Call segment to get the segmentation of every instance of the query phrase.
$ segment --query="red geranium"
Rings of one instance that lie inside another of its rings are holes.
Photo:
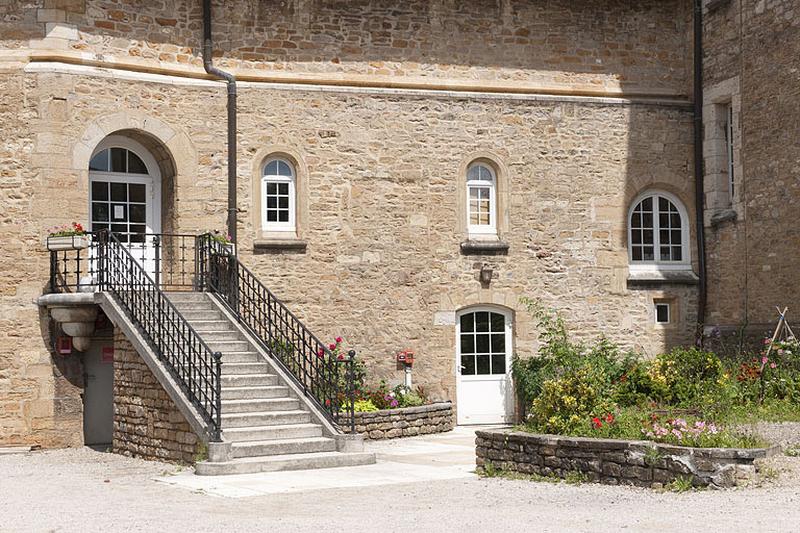
[[[609,424],[611,424],[613,423],[615,419],[613,414],[612,413],[608,413],[605,417],[605,421]]]
[[[591,422],[594,429],[599,429],[601,428],[603,424],[600,418],[596,417],[593,417]]]

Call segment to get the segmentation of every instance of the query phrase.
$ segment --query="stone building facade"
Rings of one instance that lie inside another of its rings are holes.
[[[705,2],[704,31],[704,49],[705,197],[709,298],[707,334],[716,326],[726,335],[734,335],[729,344],[744,330],[746,340],[762,337],[773,329],[777,320],[776,306],[789,308],[789,323],[800,309],[799,257],[797,212],[800,200],[800,142],[800,14],[796,2],[789,0],[732,0]]]
[[[503,311],[514,331],[510,354],[531,355],[536,349],[536,328],[518,300],[528,296],[562,312],[578,336],[608,338],[651,355],[694,338],[697,302],[692,159],[691,3],[685,0],[573,2],[497,0],[411,2],[294,0],[288,2],[240,0],[214,4],[215,64],[236,74],[239,81],[238,173],[239,257],[323,339],[342,335],[367,363],[372,380],[401,380],[394,354],[401,349],[415,350],[414,379],[433,399],[457,401],[457,322],[461,312],[477,306]],[[159,173],[161,231],[188,233],[224,227],[226,216],[225,86],[203,72],[201,2],[102,2],[91,0],[38,0],[0,4],[0,115],[4,136],[0,149],[0,221],[9,239],[0,263],[0,444],[76,445],[81,443],[81,355],[56,359],[50,346],[47,315],[33,303],[47,286],[49,258],[41,243],[49,227],[74,220],[89,222],[89,161],[108,136],[124,137],[151,155]],[[632,209],[646,194],[659,193],[676,205],[682,221],[681,277],[630,268],[629,223]],[[266,163],[277,157],[293,166],[294,231],[272,231],[264,224],[262,179]],[[478,163],[493,173],[495,233],[474,238],[467,222],[467,173]],[[669,323],[656,323],[656,303],[669,306]],[[721,237],[715,255],[739,240]],[[480,271],[491,271],[491,281],[481,282]],[[186,454],[194,443],[178,441]]]

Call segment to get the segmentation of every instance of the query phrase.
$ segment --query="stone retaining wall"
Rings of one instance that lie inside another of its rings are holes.
[[[451,402],[443,402],[424,406],[355,413],[355,419],[356,431],[363,435],[365,439],[387,439],[426,434],[446,432],[452,430],[454,426],[454,416]]]
[[[756,449],[688,448],[645,441],[634,441],[541,435],[507,431],[478,431],[476,441],[476,462],[479,469],[490,463],[499,470],[541,475],[563,477],[572,472],[584,473],[589,480],[614,485],[620,484],[659,488],[681,476],[691,476],[694,486],[732,487],[742,480],[751,477],[756,471],[755,460],[779,453],[779,447]]]
[[[114,392],[113,451],[125,455],[151,460],[193,464],[202,444],[189,424],[134,347],[119,329],[115,329],[114,340]]]

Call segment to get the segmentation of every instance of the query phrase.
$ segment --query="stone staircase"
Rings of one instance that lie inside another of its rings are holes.
[[[375,462],[375,454],[362,452],[344,453],[337,451],[337,440],[322,417],[283,376],[249,338],[245,332],[210,294],[195,293],[169,293],[170,300],[212,350],[222,352],[222,439],[232,443],[233,460],[225,462],[200,462],[196,464],[196,473],[200,475],[214,475],[322,468],[371,464]]]

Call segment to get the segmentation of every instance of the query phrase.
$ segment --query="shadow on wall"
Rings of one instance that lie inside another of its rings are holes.
[[[693,117],[691,104],[670,106],[629,105],[626,110],[628,117],[627,156],[625,162],[624,189],[620,191],[621,217],[615,224],[619,231],[612,232],[618,241],[614,245],[627,254],[619,259],[630,266],[626,270],[625,290],[637,297],[628,300],[633,307],[630,311],[634,326],[645,333],[640,343],[644,352],[653,355],[667,351],[676,346],[694,344],[697,325],[697,303],[698,285],[692,274],[698,270],[696,241],[693,160]],[[675,219],[661,212],[657,200],[653,200],[652,232],[650,240],[654,241],[654,260],[646,266],[634,260],[631,248],[632,210],[643,196],[650,193],[664,193],[664,197],[679,204],[681,231],[674,232]],[[680,281],[632,281],[630,274],[632,268],[653,269],[653,278],[680,273]],[[666,261],[661,254],[669,250],[658,246],[668,239],[674,246],[676,237],[680,239],[680,255],[670,255]]]

